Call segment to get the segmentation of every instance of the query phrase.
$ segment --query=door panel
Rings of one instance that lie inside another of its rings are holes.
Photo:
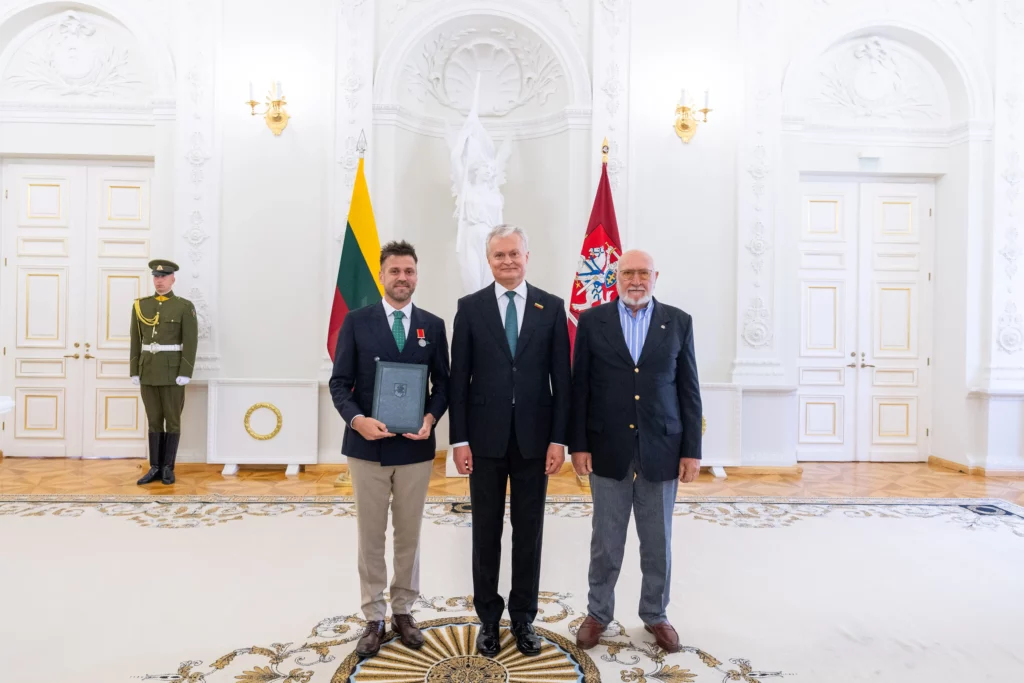
[[[128,372],[130,308],[135,298],[150,295],[152,286],[146,264],[150,256],[150,169],[142,167],[113,167],[90,164],[39,164],[9,161],[3,165],[4,201],[0,239],[6,266],[0,272],[0,342],[4,345],[0,366],[0,394],[13,396],[16,402],[14,413],[3,416],[0,446],[8,456],[146,457],[145,418],[138,390],[129,383]]]
[[[856,262],[857,185],[852,183],[804,183],[800,252],[801,330],[798,365],[799,397],[798,458],[802,460],[851,460],[855,457],[854,422],[856,403],[856,376],[848,368],[856,343],[855,309],[857,298],[855,270],[850,266]]]

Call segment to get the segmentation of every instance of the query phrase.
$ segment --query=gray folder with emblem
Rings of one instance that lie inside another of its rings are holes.
[[[397,434],[418,432],[422,426],[425,413],[425,402],[428,377],[428,365],[377,361],[372,410],[372,417],[385,424],[389,432]]]

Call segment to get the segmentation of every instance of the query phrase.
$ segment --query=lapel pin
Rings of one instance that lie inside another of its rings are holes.
[[[666,329],[666,327],[663,323],[661,326],[661,329]]]
[[[544,306],[539,303],[534,303],[534,305],[537,309],[542,310],[544,309]]]

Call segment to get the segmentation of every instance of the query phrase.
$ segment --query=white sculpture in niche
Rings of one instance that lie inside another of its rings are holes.
[[[923,59],[914,59],[909,51],[896,43],[879,37],[872,37],[847,43],[831,51],[822,61],[831,64],[821,70],[817,96],[811,99],[826,118],[881,119],[923,121],[940,119],[943,115],[943,106],[936,78],[922,65]]]
[[[503,199],[500,188],[505,182],[505,169],[510,153],[510,141],[508,137],[497,150],[491,137],[484,128],[479,118],[477,97],[480,78],[478,74],[474,98],[466,121],[457,133],[448,136],[451,151],[453,194],[456,198],[457,237],[456,244],[461,277],[465,293],[475,292],[493,280],[486,254],[486,237],[491,228],[503,222]]]
[[[20,59],[16,57],[10,68],[7,80],[12,86],[31,91],[40,91],[65,96],[123,96],[138,88],[142,82],[132,70],[129,49],[105,42],[99,31],[99,26],[86,15],[71,10],[63,13],[50,29],[27,41]]]
[[[417,61],[405,67],[408,77],[407,88],[422,103],[429,96],[445,107],[467,115],[474,95],[474,78],[479,72],[487,75],[483,90],[479,95],[479,113],[495,116],[504,116],[532,102],[543,106],[556,91],[563,74],[561,65],[543,42],[522,36],[514,30],[495,28],[485,31],[469,28],[447,34],[443,32],[425,45]]]

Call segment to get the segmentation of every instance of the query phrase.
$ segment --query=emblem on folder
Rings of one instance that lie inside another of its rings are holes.
[[[398,398],[403,398],[406,396],[408,388],[406,383],[396,383],[394,386],[394,395]]]

